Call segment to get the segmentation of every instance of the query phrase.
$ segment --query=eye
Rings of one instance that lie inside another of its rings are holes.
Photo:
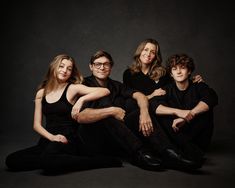
[[[148,48],[146,48],[143,50],[147,52],[148,50]]]

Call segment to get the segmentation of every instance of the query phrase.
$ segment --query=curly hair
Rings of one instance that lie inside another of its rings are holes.
[[[166,68],[169,73],[171,73],[171,69],[176,66],[179,65],[181,65],[187,67],[187,68],[192,74],[193,70],[194,72],[195,66],[194,62],[192,58],[185,54],[175,54],[173,55],[168,58],[166,62],[167,68]]]

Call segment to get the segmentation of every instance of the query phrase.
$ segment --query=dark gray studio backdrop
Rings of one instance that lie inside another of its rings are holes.
[[[98,49],[103,49],[111,53],[114,59],[115,63],[111,77],[118,80],[122,81],[122,74],[125,69],[132,61],[132,56],[138,44],[146,38],[154,38],[159,41],[164,62],[169,55],[180,52],[185,52],[194,58],[197,67],[196,72],[201,74],[206,82],[217,91],[219,98],[219,105],[215,109],[215,131],[214,138],[235,136],[234,113],[235,96],[234,91],[234,76],[235,72],[234,59],[234,8],[226,1],[199,1],[141,0],[115,0],[103,0],[99,1],[83,0],[72,1],[68,0],[43,2],[39,1],[5,1],[1,6],[1,13],[3,20],[1,28],[2,32],[2,38],[1,87],[2,104],[0,134],[2,140],[21,139],[35,140],[35,134],[32,129],[35,89],[46,73],[48,65],[52,58],[60,53],[67,53],[75,58],[80,69],[84,76],[89,75],[88,63],[91,55]]]

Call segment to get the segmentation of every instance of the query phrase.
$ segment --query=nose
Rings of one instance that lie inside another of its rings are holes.
[[[150,56],[151,52],[149,51],[147,51],[147,55]]]
[[[104,69],[104,64],[101,64],[100,67],[100,69]]]
[[[181,73],[181,68],[177,67],[177,73]]]
[[[67,68],[65,67],[63,67],[62,71],[65,72],[66,72]]]

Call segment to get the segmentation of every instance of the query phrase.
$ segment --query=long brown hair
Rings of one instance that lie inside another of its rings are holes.
[[[159,43],[154,39],[146,39],[139,44],[134,54],[133,58],[134,60],[132,64],[129,68],[130,68],[132,74],[140,72],[142,67],[142,64],[139,58],[141,53],[148,42],[149,43],[154,44],[156,47],[156,51],[155,58],[154,58],[149,71],[148,74],[150,78],[154,80],[158,80],[158,79],[166,74],[166,70],[165,69],[162,65],[162,58],[161,54],[160,47]]]
[[[68,55],[66,54],[61,54],[54,57],[54,58],[51,62],[48,69],[47,73],[44,78],[40,85],[39,84],[38,90],[43,89],[44,89],[44,95],[45,95],[52,91],[58,84],[58,82],[55,75],[55,72],[60,64],[62,60],[66,59],[72,62],[72,72],[70,77],[67,82],[70,83],[76,84],[77,83],[82,83],[83,79],[83,78],[77,67],[74,59]]]

